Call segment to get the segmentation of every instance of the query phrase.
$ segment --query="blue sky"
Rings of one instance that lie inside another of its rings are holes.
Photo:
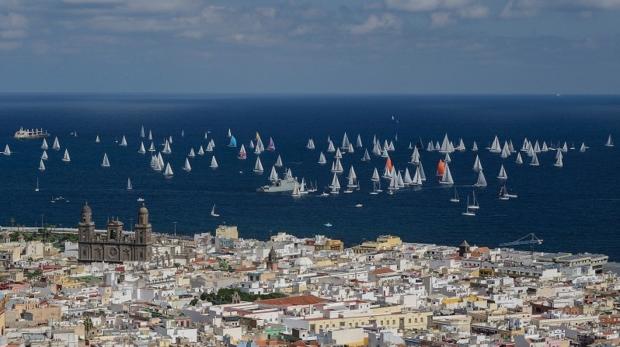
[[[129,92],[186,93],[433,93],[579,93],[620,94],[620,0],[458,0],[294,1],[110,0],[0,0],[0,92]]]

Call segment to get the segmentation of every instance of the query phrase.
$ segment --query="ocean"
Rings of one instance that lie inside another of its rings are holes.
[[[609,133],[620,139],[620,96],[390,96],[356,95],[325,96],[163,95],[120,95],[0,94],[0,147],[9,144],[13,155],[0,157],[0,225],[38,225],[42,222],[61,227],[75,227],[79,219],[81,205],[88,200],[98,228],[104,228],[107,218],[119,217],[128,227],[135,219],[140,197],[145,199],[155,231],[185,234],[213,231],[219,224],[238,225],[241,237],[265,239],[280,231],[302,236],[321,234],[353,244],[384,234],[400,235],[406,241],[457,245],[465,238],[469,243],[493,247],[532,232],[545,241],[535,250],[603,253],[620,261],[619,219],[620,215],[619,147],[603,147]],[[329,165],[317,166],[319,152],[326,149],[328,135],[339,145],[345,130],[353,143],[358,133],[370,152],[372,136],[395,141],[396,151],[389,153],[398,170],[410,169],[408,142],[440,141],[446,133],[455,144],[462,138],[468,151],[452,153],[451,171],[462,202],[457,205],[448,201],[455,191],[438,184],[434,174],[441,153],[420,151],[428,179],[421,190],[401,190],[393,195],[370,195],[370,177],[375,166],[382,173],[386,159],[374,157],[370,163],[360,161],[364,150],[344,155],[342,183],[352,163],[362,184],[359,192],[327,197],[312,195],[296,199],[287,194],[259,194],[255,189],[267,183],[268,174],[279,153],[293,174],[324,187],[331,182],[330,164],[333,156],[326,153]],[[555,152],[539,153],[540,167],[534,167],[515,164],[515,154],[504,160],[486,150],[496,134],[502,143],[509,138],[519,150],[524,138],[555,143],[566,141],[578,149],[582,141],[591,147],[585,154],[573,149],[564,155],[564,168],[553,167]],[[153,132],[158,147],[168,135],[173,137],[172,154],[163,156],[172,165],[175,175],[170,180],[149,168],[150,154],[138,154],[140,125]],[[237,148],[227,148],[229,127],[239,143],[247,146],[258,130],[265,144],[272,136],[277,151],[260,154],[266,172],[259,176],[252,172],[256,156],[250,152],[246,161],[237,160]],[[50,132],[49,145],[58,135],[62,150],[50,150],[45,172],[38,171],[41,140],[17,141],[12,135],[20,126],[44,128]],[[464,217],[465,200],[478,176],[472,169],[476,153],[469,151],[475,139],[489,187],[475,190],[481,208],[475,217]],[[186,173],[181,168],[191,147],[207,146],[203,136],[207,130],[216,143],[214,153],[220,166],[216,171],[209,168],[211,153],[191,159],[193,171]],[[498,199],[500,184],[496,177],[503,162],[509,177],[507,186],[519,197],[505,202]],[[108,154],[112,167],[103,169],[100,165],[104,153]],[[304,149],[309,137],[315,139],[316,151]],[[60,161],[65,148],[71,153],[71,163]],[[120,147],[117,142],[125,134],[129,147]],[[133,181],[134,191],[125,190],[128,176]],[[221,217],[209,215],[214,203]],[[38,177],[41,191],[33,191]],[[51,202],[58,195],[66,199]],[[94,143],[98,134],[102,142]]]

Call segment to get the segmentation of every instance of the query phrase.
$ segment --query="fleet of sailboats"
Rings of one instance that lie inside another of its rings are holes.
[[[390,195],[404,189],[420,189],[426,180],[420,149],[425,150],[423,144],[427,142],[426,151],[440,153],[441,157],[437,167],[437,184],[444,186],[454,186],[455,182],[451,166],[455,160],[458,168],[462,167],[458,162],[467,150],[464,139],[460,138],[454,144],[446,133],[440,141],[409,142],[407,147],[411,152],[409,159],[397,168],[392,156],[396,149],[397,139],[373,137],[366,149],[359,133],[352,142],[345,131],[339,144],[328,135],[325,146],[319,153],[318,165],[327,165],[326,152],[331,158],[331,180],[323,196],[338,195],[341,191],[340,175],[345,172],[343,162],[349,166],[344,181],[344,194],[350,194],[362,189],[357,171],[351,163],[351,158],[361,159],[365,166],[376,160],[385,160],[382,176],[376,167],[372,169],[369,194],[376,195],[382,193],[382,182]],[[499,200],[506,200],[517,198],[516,194],[509,193],[506,184],[509,178],[506,168],[510,166],[509,157],[515,154],[514,165],[522,165],[525,159],[529,158],[529,166],[537,166],[548,162],[547,152],[555,153],[554,167],[562,168],[569,152],[576,149],[583,154],[588,148],[584,141],[577,148],[574,143],[569,146],[568,141],[549,141],[524,138],[520,149],[515,148],[511,139],[494,136],[487,149],[500,160],[497,178],[500,182]],[[162,155],[172,155],[173,136],[163,137],[159,153],[154,144],[152,130],[147,132],[143,125],[140,129],[140,139],[149,138],[148,150],[143,140],[139,141],[138,153],[145,154],[151,152],[151,168],[169,178],[174,176],[171,160],[164,161]],[[307,184],[305,178],[299,180],[293,176],[290,169],[285,170],[281,180],[277,170],[284,167],[281,153],[269,155],[263,154],[264,160],[268,160],[271,169],[268,180],[274,184],[286,179],[295,183],[287,191],[295,198],[317,191],[318,184]],[[264,151],[276,152],[275,140],[270,136],[265,147],[259,134],[245,143],[240,143],[228,128],[228,147],[233,148],[240,147],[236,155],[239,160],[247,160],[246,144],[256,156],[253,172],[260,175],[264,172],[261,155]],[[470,148],[474,161],[472,168],[477,176],[475,182],[471,185],[474,189],[468,197],[466,209],[463,215],[474,216],[479,207],[475,191],[483,191],[488,185],[485,175],[477,142],[473,140]],[[192,160],[198,156],[204,156],[205,152],[215,152],[215,139],[205,132],[205,143],[190,147],[182,168],[185,172],[192,172]],[[51,160],[47,151],[48,143],[44,137],[40,147],[42,151],[38,169],[43,173],[46,169],[45,161]],[[304,148],[310,151],[317,149],[314,139],[309,137]],[[458,204],[461,200],[455,186],[450,202]],[[101,167],[110,167],[110,161],[107,153],[103,153]],[[59,137],[54,137],[51,148],[57,151],[61,149]],[[212,154],[209,167],[216,170],[219,166],[216,157]],[[66,163],[71,162],[68,148],[64,148],[64,152],[61,160]],[[604,145],[609,148],[614,146],[613,137],[609,135]],[[8,156],[12,155],[12,150],[7,143],[2,154]],[[119,146],[127,147],[127,137],[122,135]],[[126,190],[133,190],[131,179],[128,177]],[[95,143],[101,143],[100,135],[96,135]],[[371,168],[361,168],[360,173],[368,172]],[[362,156],[353,155],[358,148]],[[212,209],[212,216],[215,212],[215,204]],[[184,137],[183,130],[180,137]],[[459,177],[461,172],[457,170]]]

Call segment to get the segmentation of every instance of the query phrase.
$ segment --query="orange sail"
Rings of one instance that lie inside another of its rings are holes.
[[[440,159],[437,166],[437,171],[436,175],[439,176],[443,176],[443,175],[445,171],[445,162],[441,159]]]
[[[391,172],[393,168],[393,164],[392,163],[391,158],[388,157],[386,160],[386,164],[385,166],[388,170],[389,171]]]

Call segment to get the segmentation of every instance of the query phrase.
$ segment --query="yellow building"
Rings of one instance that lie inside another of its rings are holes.
[[[216,237],[220,238],[233,239],[238,239],[238,230],[236,226],[231,226],[222,225],[218,226],[215,233]]]
[[[402,311],[401,306],[391,306],[393,307],[373,308],[368,312],[358,314],[345,317],[340,316],[332,318],[316,318],[308,320],[309,325],[308,330],[313,333],[326,332],[347,328],[364,327],[381,327],[389,329],[410,330],[419,330],[427,328],[429,319],[432,315],[432,312]]]
[[[315,246],[315,250],[320,251],[320,250],[343,251],[344,247],[344,243],[342,241],[338,240],[331,239],[327,239],[324,243],[316,243]]]
[[[376,241],[368,241],[364,242],[360,245],[353,247],[353,251],[359,254],[376,252],[381,251],[385,251],[394,249],[402,245],[402,240],[397,236],[387,235],[383,235],[378,237]]]

